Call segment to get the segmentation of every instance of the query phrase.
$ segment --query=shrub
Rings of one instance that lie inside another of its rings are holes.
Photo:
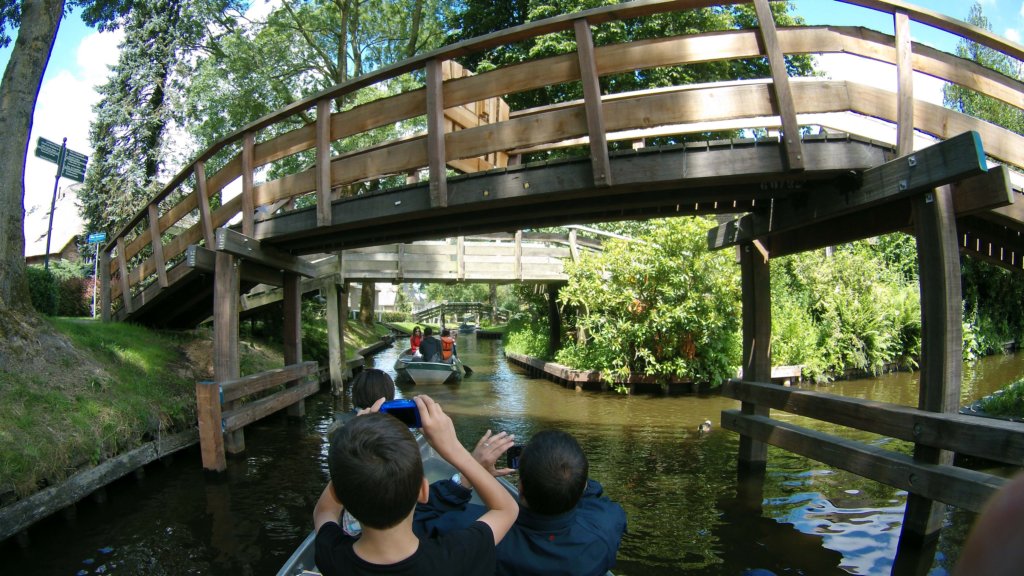
[[[31,301],[35,309],[42,314],[53,315],[57,314],[58,292],[58,282],[53,273],[40,266],[29,266],[26,271],[28,279]]]
[[[1003,416],[1021,419],[1024,419],[1024,379],[1020,379],[992,395],[982,399],[980,403],[981,407],[986,413],[997,416]]]
[[[383,311],[381,317],[383,322],[394,323],[406,322],[411,321],[411,313],[400,311]]]

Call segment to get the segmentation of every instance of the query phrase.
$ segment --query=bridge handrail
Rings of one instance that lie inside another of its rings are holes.
[[[594,108],[586,100],[522,112],[505,122],[439,134],[430,119],[443,109],[544,85],[580,80],[580,58],[589,49],[598,76],[650,67],[766,55],[759,45],[757,30],[739,30],[644,40],[612,46],[579,46],[575,52],[511,66],[467,78],[428,81],[428,86],[330,115],[330,100],[410,71],[438,65],[439,61],[538,35],[573,29],[579,20],[591,25],[613,20],[716,5],[744,3],[703,0],[640,0],[562,15],[454,44],[376,71],[295,102],[217,141],[185,168],[105,246],[104,253],[108,259],[117,247],[117,257],[104,266],[106,276],[119,275],[119,283],[107,287],[106,302],[123,295],[130,310],[131,289],[157,274],[157,281],[165,285],[167,263],[181,257],[188,245],[212,239],[212,231],[243,212],[243,230],[252,231],[255,207],[316,191],[318,209],[329,211],[331,184],[355,181],[331,174],[362,166],[367,178],[429,165],[432,188],[444,186],[443,162],[529,146],[555,146],[564,139],[595,137],[590,121]],[[847,52],[891,63],[900,63],[899,39],[869,30],[839,27],[802,27],[777,30],[782,53]],[[846,91],[851,111],[898,122],[908,104],[927,113],[913,115],[913,127],[945,138],[952,130],[975,129],[984,122],[920,102],[910,102],[898,91],[894,108],[887,92],[847,83],[819,84],[824,91]],[[651,121],[642,112],[645,106],[672,106],[699,90],[731,91],[735,98],[757,98],[778,88],[770,80],[716,88],[675,87],[667,90],[599,97],[600,108],[630,111],[634,114],[606,114],[599,137],[610,139]],[[917,44],[909,47],[912,68],[968,87],[1021,108],[1024,101],[1022,83],[971,63]],[[1014,57],[1024,56],[1024,47],[973,26],[905,2],[876,0],[839,0],[852,4],[896,14],[965,37]],[[331,158],[330,142],[387,123],[422,116],[425,109],[428,117],[428,133]],[[312,147],[319,151],[316,168],[253,187],[253,169]],[[988,151],[994,156],[1024,167],[1019,137],[996,127],[983,126],[982,135],[990,134],[1007,143],[1002,148],[986,139]],[[315,106],[320,120],[256,144],[255,132]],[[228,145],[242,143],[242,150],[207,180],[204,163]],[[212,211],[208,200],[241,174],[244,192]],[[195,189],[161,215],[158,205],[194,175]],[[785,121],[787,114],[773,107],[758,114],[751,108],[733,111],[730,117],[753,118],[766,116]],[[199,220],[165,243],[159,238],[198,208]],[[557,126],[562,121],[575,127],[532,134],[529,141],[512,133],[527,126]],[[709,58],[698,50],[684,51],[710,40],[728,39],[730,43]],[[665,130],[686,131],[669,115],[664,118]],[[814,114],[800,98],[793,98],[804,110],[792,109],[789,114]],[[129,243],[128,236],[147,218],[150,222]],[[811,90],[811,103],[821,108],[823,96]],[[800,82],[786,81],[787,89],[802,90]],[[439,162],[431,151],[448,151]],[[146,246],[152,246],[151,254],[143,258]],[[435,194],[439,206],[447,201]],[[142,260],[129,271],[128,263]]]

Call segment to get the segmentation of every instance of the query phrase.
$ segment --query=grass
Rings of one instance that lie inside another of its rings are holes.
[[[129,324],[100,322],[86,319],[48,318],[45,328],[56,332],[39,336],[37,345],[20,351],[23,361],[0,367],[0,502],[10,501],[10,492],[22,497],[72,474],[81,468],[134,448],[157,434],[185,430],[195,425],[195,381],[212,378],[212,356],[211,333],[207,330],[184,332],[155,331]],[[240,347],[241,375],[251,374],[283,365],[283,355],[279,345],[245,342]],[[348,358],[389,331],[384,327],[365,326],[350,321],[346,334],[346,350]],[[306,337],[322,338],[326,348],[326,330],[315,323],[303,327]]]
[[[980,405],[983,410],[990,415],[1008,417],[1019,419],[1024,419],[1024,378],[1017,381],[989,396],[981,400]]]

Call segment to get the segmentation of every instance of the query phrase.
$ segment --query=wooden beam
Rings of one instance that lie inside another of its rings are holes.
[[[460,235],[457,239],[456,255],[457,261],[457,279],[461,281],[465,279],[466,275],[465,244],[465,237]]]
[[[269,388],[318,374],[317,361],[307,361],[257,373],[219,383],[221,401],[228,402],[236,400],[245,396],[263,391]]]
[[[319,391],[319,381],[310,381],[290,387],[263,398],[245,404],[230,410],[224,409],[223,416],[225,435],[240,432],[247,425],[287,407],[294,406],[304,402],[305,398]]]
[[[196,190],[200,221],[200,225],[202,229],[203,239],[207,248],[211,248],[214,244],[214,235],[213,230],[214,226],[212,221],[205,169],[205,162],[197,161],[194,169],[196,184]]]
[[[961,275],[955,216],[951,188],[944,186],[914,199],[914,224],[917,243],[921,299],[921,357],[918,407],[923,410],[947,413],[958,411],[961,385],[962,355],[962,312]],[[933,540],[941,529],[945,515],[945,508],[932,499],[912,493],[908,498],[900,539],[912,545]],[[914,450],[914,461],[930,464],[952,464],[953,453],[917,443]]]
[[[426,105],[427,127],[427,153],[429,173],[430,205],[435,208],[448,206],[444,120],[444,114],[442,64],[439,59],[433,59],[426,62]]]
[[[282,273],[280,269],[267,266],[251,261],[242,261],[239,265],[241,281],[258,284],[264,284],[281,288],[284,284]],[[216,251],[196,245],[191,245],[186,252],[185,264],[189,267],[205,272],[214,272],[216,268]]]
[[[981,472],[950,466],[917,462],[911,457],[874,446],[816,431],[762,416],[747,415],[735,410],[722,411],[722,427],[826,464],[922,497],[940,501],[977,513],[987,500],[1007,481],[1003,478]]]
[[[286,365],[302,363],[302,332],[301,309],[301,277],[294,273],[285,273],[285,279],[283,305],[284,318],[283,323],[283,337],[284,359]],[[288,415],[294,417],[301,417],[305,415],[305,409],[304,400],[300,399],[293,404],[288,406]]]
[[[253,183],[254,174],[253,153],[255,136],[253,132],[247,132],[243,139],[243,148],[241,156],[242,165],[241,169],[242,183],[241,201],[242,223],[242,234],[251,237],[254,229],[255,207]]]
[[[708,235],[710,249],[720,249],[774,234],[796,229],[889,202],[919,194],[926,190],[985,172],[987,164],[979,135],[974,132],[967,132],[948,140],[937,143],[910,156],[899,158],[877,167],[866,169],[861,176],[852,175],[820,189],[790,194],[786,199],[776,201],[769,217],[748,216],[713,228]]]
[[[148,206],[150,236],[152,240],[152,250],[156,271],[158,278],[158,283],[161,288],[166,288],[168,285],[162,240],[162,235],[160,231],[159,216],[157,205],[151,203]]]
[[[521,281],[523,276],[522,249],[522,230],[517,230],[515,234],[514,245],[514,254],[513,258],[514,262],[514,276],[517,281]]]
[[[224,432],[222,428],[222,407],[219,393],[220,389],[216,381],[198,381],[196,385],[196,404],[202,465],[205,470],[223,472],[226,468],[226,462],[224,442]]]
[[[606,137],[600,88],[592,34],[589,23],[584,19],[578,19],[574,23],[580,74],[584,96],[587,125],[590,147],[590,154],[593,171],[593,181],[595,186],[609,186],[612,182],[610,163]]]
[[[342,298],[347,298],[347,295],[342,293],[337,283],[337,274],[330,277],[324,285],[323,291],[327,302],[326,311],[328,346],[328,365],[331,382],[332,395],[338,396],[343,393],[343,385],[345,366],[345,354],[342,344],[342,328],[346,319],[343,314]]]
[[[260,241],[226,228],[219,228],[216,233],[216,242],[217,250],[226,252],[242,258],[256,262],[262,265],[307,277],[316,277],[316,267],[307,261],[271,246],[263,246]]]
[[[123,302],[123,308],[130,315],[133,311],[133,307],[127,265],[127,260],[125,254],[125,242],[123,236],[119,236],[116,241],[118,256],[118,261],[121,289],[121,294]]]
[[[740,245],[740,266],[741,270],[743,371],[748,378],[759,381],[771,381],[771,353],[770,349],[771,327],[770,267],[768,261],[750,244]],[[740,471],[746,473],[761,473],[766,467],[768,445],[750,436],[741,436],[738,456]],[[744,402],[741,406],[742,413],[769,417],[770,411],[767,406]]]
[[[240,283],[237,257],[227,252],[217,251],[214,284],[213,319],[214,337],[214,379],[217,383],[237,379],[240,374],[240,362],[238,338],[239,308],[239,293]],[[245,449],[243,432],[239,431],[225,434],[223,439],[224,449],[231,453],[238,453]],[[227,402],[223,404],[223,410],[232,410],[234,402]],[[216,402],[220,411],[219,387],[217,387],[218,394]]]
[[[100,299],[101,317],[103,322],[109,322],[111,318],[111,309],[112,305],[111,292],[110,259],[110,252],[105,248],[99,249],[99,259],[98,268],[100,276]]]
[[[317,220],[318,226],[330,226],[332,221],[331,200],[331,99],[324,99],[317,102],[316,135],[316,175],[317,197]]]
[[[758,30],[764,48],[764,52],[769,61],[773,81],[771,88],[777,110],[783,125],[783,141],[788,169],[794,171],[803,170],[804,164],[800,134],[796,118],[796,112],[783,53],[779,44],[774,18],[768,0],[754,0],[759,26]]]
[[[1012,422],[954,413],[938,414],[902,405],[779,386],[762,382],[742,381],[727,381],[720,390],[724,397],[764,406],[897,439],[913,442],[1018,466],[1024,463],[1024,427]]]
[[[912,39],[910,29],[910,20],[906,12],[898,11],[894,13],[895,40],[897,56],[897,75],[898,79],[897,92],[897,154],[903,156],[913,152],[914,122],[914,103],[913,62]]]

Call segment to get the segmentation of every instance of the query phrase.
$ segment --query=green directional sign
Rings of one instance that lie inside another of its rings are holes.
[[[41,137],[39,137],[37,141],[37,146],[35,150],[35,156],[59,164],[59,160],[61,145],[53,142]]]

